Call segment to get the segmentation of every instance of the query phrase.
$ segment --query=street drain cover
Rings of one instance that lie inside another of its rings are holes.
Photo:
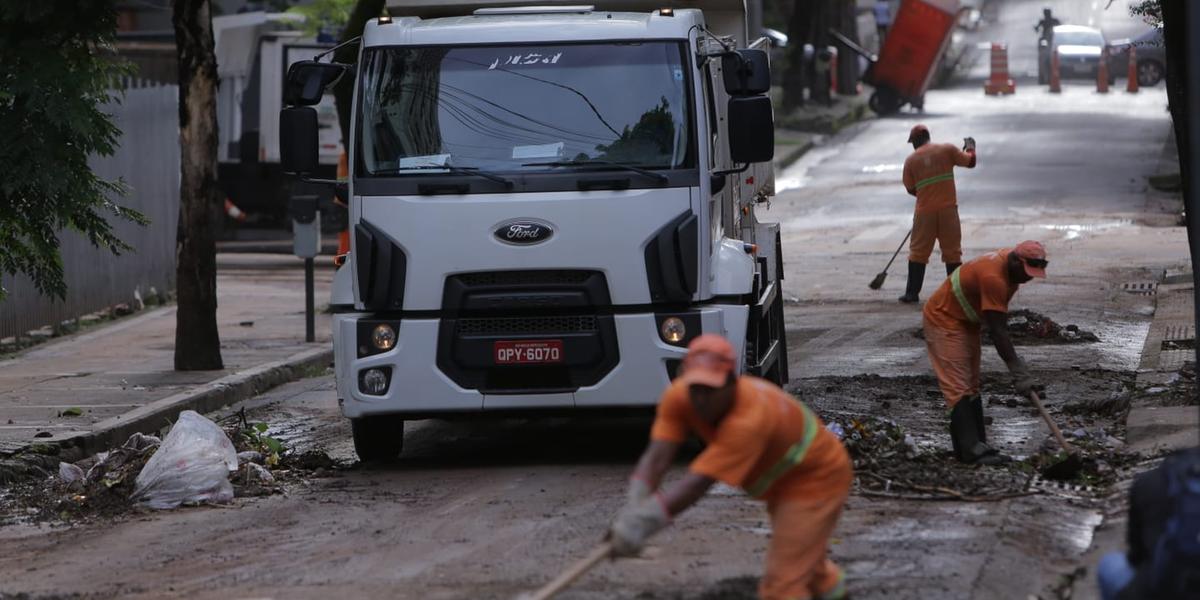
[[[1144,295],[1146,296],[1155,295],[1157,291],[1158,283],[1146,281],[1147,282],[1129,282],[1122,284],[1122,288],[1125,292],[1137,295]]]

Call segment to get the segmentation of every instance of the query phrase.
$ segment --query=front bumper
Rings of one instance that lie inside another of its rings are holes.
[[[399,319],[395,347],[382,353],[362,357],[358,351],[362,329],[358,321],[378,318],[367,313],[344,313],[333,316],[333,328],[337,387],[343,414],[350,418],[379,414],[399,414],[409,418],[449,417],[491,411],[528,411],[615,407],[652,407],[670,382],[670,374],[686,352],[684,348],[668,344],[660,338],[657,314],[653,313],[619,314],[611,316],[615,337],[617,358],[594,383],[568,390],[526,391],[490,393],[462,386],[439,365],[439,345],[446,343],[441,319]],[[743,305],[707,305],[694,307],[690,311],[698,316],[702,332],[718,332],[734,342],[736,355],[744,355],[748,307]],[[389,388],[383,395],[370,395],[360,391],[360,375],[369,368],[390,368]]]

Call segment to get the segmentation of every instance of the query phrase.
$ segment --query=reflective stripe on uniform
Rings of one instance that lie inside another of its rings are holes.
[[[919,190],[924,187],[943,181],[952,181],[954,177],[952,172],[946,173],[926,178],[917,182],[915,186],[915,189]]]
[[[960,278],[961,266],[953,272],[950,278],[953,292],[968,321],[975,323],[980,323],[979,317],[967,299],[962,287]]]
[[[845,576],[844,572],[840,572],[838,576],[838,581],[834,588],[822,594],[816,596],[817,600],[843,600],[846,596]]]
[[[797,402],[805,421],[804,430],[801,439],[790,447],[784,455],[751,485],[745,488],[748,494],[755,497],[761,496],[781,477],[804,460],[808,450],[818,433],[817,417],[805,406]]]

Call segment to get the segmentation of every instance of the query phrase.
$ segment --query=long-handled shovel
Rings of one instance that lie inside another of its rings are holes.
[[[1052,433],[1063,450],[1067,453],[1067,457],[1058,463],[1047,466],[1041,471],[1044,478],[1056,480],[1070,480],[1083,468],[1082,460],[1076,451],[1067,443],[1060,430],[1042,404],[1036,391],[1031,390],[1029,397],[1036,407],[1050,428]]]
[[[612,554],[612,545],[608,542],[602,542],[588,556],[577,562],[532,595],[522,597],[522,600],[547,600],[562,591],[597,564]]]
[[[910,229],[883,271],[876,275],[869,285],[870,289],[877,290],[881,288],[886,278],[888,270],[911,235],[912,230]]]

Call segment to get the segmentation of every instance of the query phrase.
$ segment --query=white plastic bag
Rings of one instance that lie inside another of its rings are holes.
[[[222,503],[232,501],[233,489],[227,475],[238,467],[236,450],[224,432],[214,423],[196,412],[188,410],[180,413],[178,420],[137,477],[133,498],[143,504],[156,509],[170,509],[185,503],[213,502]]]

